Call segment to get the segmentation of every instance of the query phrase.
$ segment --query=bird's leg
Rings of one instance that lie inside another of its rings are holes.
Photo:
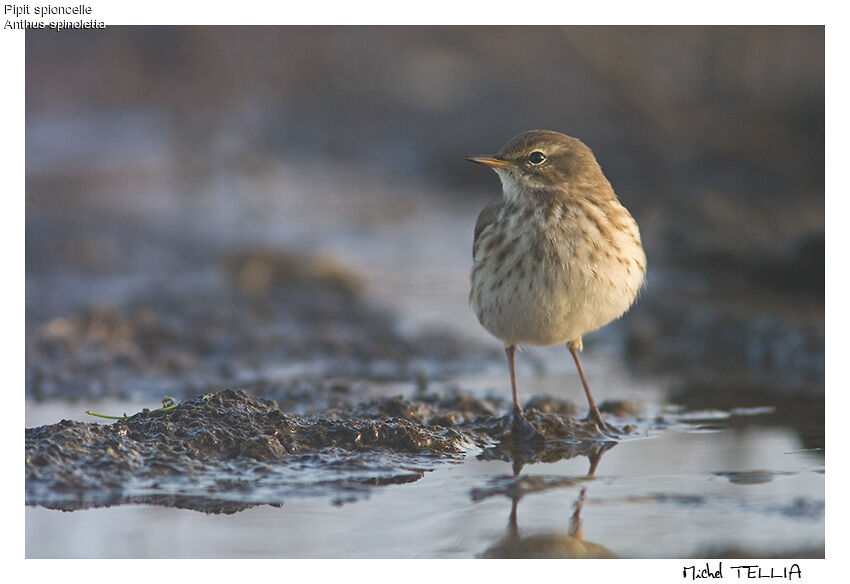
[[[620,432],[614,427],[604,421],[592,395],[581,364],[578,353],[583,347],[581,337],[578,340],[567,343],[567,347],[573,357],[578,370],[589,405],[589,416],[597,425],[602,430],[608,430],[619,434]]]
[[[518,400],[516,380],[514,362],[515,346],[510,346],[505,349],[508,362],[513,400],[513,415],[515,422],[519,420],[525,420],[522,410]]]
[[[513,400],[513,406],[512,421],[510,433],[514,434],[523,438],[523,440],[545,440],[545,437],[528,421],[523,412],[518,400],[514,362],[515,346],[510,346],[505,349],[508,362],[511,381]]]

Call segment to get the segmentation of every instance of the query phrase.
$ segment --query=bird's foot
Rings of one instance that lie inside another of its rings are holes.
[[[614,438],[618,438],[626,434],[623,430],[604,420],[601,414],[598,410],[591,410],[588,415],[585,421],[594,423],[602,434]]]
[[[521,409],[515,408],[512,414],[512,419],[510,428],[508,432],[520,439],[527,441],[534,441],[545,440],[545,436],[527,419]]]

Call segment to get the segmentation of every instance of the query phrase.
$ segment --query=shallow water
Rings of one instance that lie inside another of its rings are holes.
[[[589,461],[584,457],[524,466],[517,481],[509,462],[479,459],[480,451],[472,447],[463,463],[442,463],[412,483],[374,487],[362,498],[340,505],[329,495],[288,497],[280,508],[263,505],[229,515],[212,515],[189,510],[142,505],[125,505],[67,513],[32,506],[26,509],[26,557],[471,557],[502,552],[506,542],[538,535],[552,536],[556,554],[576,553],[567,545],[574,507],[584,491],[581,513],[584,541],[600,544],[620,557],[800,556],[821,554],[824,546],[824,468],[822,452],[805,450],[795,432],[783,428],[759,425],[770,411],[750,410],[734,416],[721,411],[675,412],[647,402],[636,431],[602,455],[593,477],[588,477]],[[65,417],[88,421],[77,404],[28,404],[28,425]],[[606,386],[617,396],[627,395],[625,378],[609,372]],[[676,421],[665,428],[653,427],[656,412]],[[509,528],[513,499],[505,493],[516,494],[516,534]],[[98,410],[110,410],[116,403],[97,404]],[[569,380],[555,377],[546,380],[555,385]],[[544,482],[551,487],[536,491],[531,487]]]
[[[296,499],[279,508],[260,506],[232,515],[208,515],[188,510],[142,506],[123,506],[66,513],[28,506],[26,513],[26,557],[403,557],[469,557],[479,555],[506,536],[512,500],[499,495],[474,503],[470,493],[493,479],[511,475],[508,462],[478,460],[472,455],[466,463],[441,467],[414,483],[376,488],[368,500],[334,507],[325,499]],[[787,433],[756,430],[739,436],[732,432],[697,433],[677,432],[619,445],[604,455],[595,480],[584,483],[588,494],[582,512],[585,539],[605,546],[621,557],[700,557],[735,548],[757,556],[796,555],[805,550],[824,548],[823,465],[811,453],[795,452],[799,445]],[[571,513],[580,491],[578,486],[527,495],[518,502],[518,524],[521,534],[568,533]],[[587,460],[572,460],[551,464],[532,464],[523,470],[525,475],[580,477],[587,471]],[[748,471],[764,468],[785,473],[764,484],[734,484],[715,471]]]

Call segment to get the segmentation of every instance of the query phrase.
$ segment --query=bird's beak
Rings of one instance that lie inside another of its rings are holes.
[[[490,156],[473,156],[471,157],[467,157],[466,160],[496,169],[503,169],[511,166],[511,162]]]

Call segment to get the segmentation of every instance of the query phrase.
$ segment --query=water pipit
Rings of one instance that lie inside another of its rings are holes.
[[[634,301],[644,281],[646,261],[637,223],[618,199],[590,149],[578,139],[556,132],[535,130],[515,136],[496,155],[469,157],[470,161],[493,168],[502,182],[503,200],[486,205],[478,217],[474,234],[470,302],[482,326],[505,344],[513,396],[513,425],[529,429],[518,400],[514,361],[515,347],[527,345],[544,346],[565,343],[575,362],[589,405],[589,418],[603,430],[616,430],[604,422],[590,391],[578,354],[582,349],[582,337],[622,316]]]

